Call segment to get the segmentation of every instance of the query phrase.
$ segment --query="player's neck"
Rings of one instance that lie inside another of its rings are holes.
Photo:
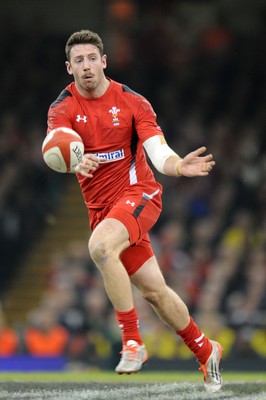
[[[80,95],[87,98],[98,98],[104,95],[110,85],[110,80],[105,77],[104,77],[102,81],[97,85],[97,87],[90,90],[90,89],[84,90],[86,89],[79,87],[76,83],[76,88]]]

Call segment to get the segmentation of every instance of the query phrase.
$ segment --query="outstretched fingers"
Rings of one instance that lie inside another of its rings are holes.
[[[206,151],[206,147],[204,146],[201,147],[197,149],[191,153],[192,155],[197,157],[198,156],[199,156],[205,152]]]
[[[207,166],[212,168],[215,164],[215,161],[213,159],[213,155],[211,154],[210,154],[200,157],[200,161],[207,164]],[[206,151],[206,146],[205,148],[204,146],[199,148],[190,154],[193,154],[193,157],[198,157]]]
[[[194,152],[194,156],[196,157],[200,157],[197,159],[200,160],[201,166],[201,176],[205,176],[209,174],[215,165],[215,161],[213,159],[213,155],[211,154],[206,155],[201,157],[199,156],[202,154],[206,151],[206,147],[204,146],[199,148]]]
[[[215,164],[215,162],[213,161],[209,161],[211,162],[206,162],[202,163],[202,172],[206,173],[207,175],[212,170]]]
[[[207,155],[203,157],[202,156],[202,160],[204,160],[204,162],[210,162],[215,164],[215,161],[213,161],[213,155],[211,154],[209,154]]]

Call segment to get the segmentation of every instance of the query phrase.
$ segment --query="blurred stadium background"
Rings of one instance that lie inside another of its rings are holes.
[[[87,215],[75,177],[57,174],[45,167],[40,151],[46,128],[47,109],[70,79],[65,70],[64,46],[67,38],[74,31],[86,28],[97,31],[103,38],[108,59],[107,75],[128,85],[151,101],[170,144],[182,155],[204,144],[215,157],[217,165],[208,179],[178,179],[156,176],[164,187],[164,211],[151,235],[155,250],[165,277],[184,299],[204,331],[221,342],[225,350],[224,369],[266,370],[266,124],[266,33],[265,29],[266,3],[262,0],[163,1],[105,0],[38,0],[11,0],[1,3],[0,26],[1,56],[0,141],[0,287],[1,303],[0,326],[0,369],[53,368],[112,368],[116,362],[120,348],[119,335],[111,306],[107,299],[99,276],[88,255],[87,242],[89,235]],[[155,316],[150,307],[134,291],[144,337],[152,360],[148,368],[183,369],[196,368],[194,359],[177,338]]]

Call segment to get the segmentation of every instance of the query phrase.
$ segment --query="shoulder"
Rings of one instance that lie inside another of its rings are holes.
[[[71,97],[72,97],[72,93],[69,90],[65,89],[59,94],[59,95],[55,101],[50,105],[50,108],[53,108],[62,103],[66,98]]]
[[[128,86],[125,84],[112,81],[113,83],[114,90],[116,90],[120,95],[128,104],[135,105],[136,108],[150,109],[151,105],[149,101],[141,94],[133,90]]]
[[[137,106],[144,109],[145,110],[146,108],[146,110],[151,108],[151,104],[150,103],[144,96],[139,93],[136,92],[123,83],[122,86],[122,90],[125,94],[129,94],[134,101]]]
[[[138,97],[143,97],[142,95],[136,92],[130,88],[126,85],[125,84],[121,84],[122,92],[125,93],[129,93],[135,97],[135,96]]]
[[[60,105],[65,103],[67,101],[73,101],[74,97],[72,89],[72,84],[71,84],[66,87],[66,88],[62,90],[58,97],[57,96],[56,100],[51,103],[50,108],[54,108]]]
[[[115,92],[119,93],[122,96],[134,98],[137,97],[143,97],[142,95],[136,92],[126,85],[124,84],[110,79],[112,91]]]

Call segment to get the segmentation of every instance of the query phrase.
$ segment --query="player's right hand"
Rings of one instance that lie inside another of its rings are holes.
[[[78,173],[86,177],[91,178],[93,177],[93,172],[98,168],[100,160],[99,157],[98,157],[93,154],[84,154],[84,155],[81,162],[75,167],[75,173]]]

